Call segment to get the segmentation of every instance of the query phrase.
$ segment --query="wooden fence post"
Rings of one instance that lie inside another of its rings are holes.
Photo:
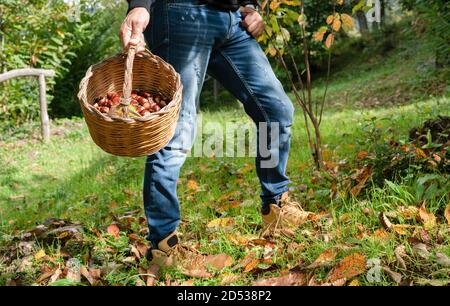
[[[46,97],[46,84],[45,77],[54,77],[56,73],[52,70],[25,68],[27,69],[19,69],[0,74],[0,82],[1,82],[17,77],[29,76],[33,76],[38,77],[39,83],[39,94],[40,110],[41,130],[42,138],[44,142],[48,141],[50,137],[50,128]]]

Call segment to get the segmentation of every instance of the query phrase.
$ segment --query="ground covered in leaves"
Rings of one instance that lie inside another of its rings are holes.
[[[259,187],[252,158],[189,157],[183,169],[178,188],[182,212],[181,232],[183,241],[204,255],[203,259],[183,269],[152,266],[145,260],[147,227],[142,208],[141,190],[144,159],[117,158],[104,153],[93,144],[82,119],[53,121],[51,142],[45,145],[38,141],[38,125],[22,126],[0,136],[0,284],[17,285],[320,285],[328,286],[391,285],[450,285],[450,190],[449,175],[450,159],[448,117],[450,113],[450,99],[446,97],[424,99],[422,94],[415,99],[413,89],[402,95],[403,83],[389,83],[394,94],[385,95],[385,80],[399,75],[402,82],[413,79],[415,63],[405,63],[400,53],[376,64],[359,65],[354,72],[345,71],[331,83],[329,106],[326,110],[322,126],[325,166],[322,171],[315,171],[312,165],[301,112],[296,112],[288,174],[292,181],[291,195],[309,212],[307,220],[290,239],[265,240],[260,238]],[[227,121],[251,123],[239,106],[231,102],[222,108],[202,111],[203,123],[214,122],[225,125]],[[349,96],[356,84],[362,91]],[[386,100],[382,103],[371,103],[379,96]],[[369,82],[368,95],[363,90]]]
[[[309,213],[308,219],[292,239],[265,240],[258,236],[261,225],[258,196],[259,188],[251,159],[189,158],[178,183],[183,215],[180,231],[185,242],[205,255],[204,260],[184,269],[151,267],[143,256],[148,247],[145,237],[147,229],[141,205],[141,178],[144,159],[124,159],[108,156],[94,146],[80,121],[61,121],[49,146],[30,141],[2,143],[1,200],[2,239],[0,254],[0,283],[12,285],[228,285],[400,285],[449,285],[450,258],[449,235],[450,216],[448,171],[449,149],[447,140],[423,144],[409,138],[409,122],[416,122],[418,128],[429,118],[442,111],[443,106],[449,111],[449,100],[443,99],[390,110],[328,115],[343,119],[341,125],[325,124],[325,169],[319,172],[313,170],[301,137],[301,125],[294,128],[293,152],[288,169],[293,182],[291,193]],[[225,116],[241,118],[240,110],[228,110]],[[333,142],[331,132],[336,133],[336,128],[344,141]],[[388,173],[390,177],[379,184],[375,180]],[[205,114],[205,120],[214,120],[218,114]],[[409,167],[403,167],[402,159],[407,159]],[[366,140],[358,143],[363,134]]]

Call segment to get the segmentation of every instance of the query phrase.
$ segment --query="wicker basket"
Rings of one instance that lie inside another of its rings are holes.
[[[181,106],[182,96],[182,86],[180,76],[173,67],[147,50],[136,55],[135,50],[131,48],[127,54],[119,54],[90,67],[80,85],[78,96],[85,119],[92,139],[98,146],[108,153],[118,156],[136,157],[150,155],[165,147],[174,135]],[[123,90],[123,96],[119,105],[127,115],[132,89],[139,89],[154,93],[160,93],[163,99],[170,102],[158,112],[139,118],[135,118],[112,116],[101,113],[93,106],[95,98],[106,95],[110,91],[119,92]]]

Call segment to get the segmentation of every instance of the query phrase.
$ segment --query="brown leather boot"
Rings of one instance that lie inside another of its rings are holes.
[[[160,266],[184,265],[198,259],[200,257],[204,257],[196,251],[180,243],[178,236],[175,232],[173,232],[161,241],[158,244],[157,248],[151,247],[147,252],[146,257],[150,264],[156,264]]]
[[[279,205],[275,204],[269,204],[270,210],[268,214],[262,216],[263,220],[263,228],[261,234],[264,238],[284,236],[291,237],[295,235],[295,230],[306,221],[310,213],[305,211],[301,208],[300,204],[290,199],[286,191],[281,197]]]

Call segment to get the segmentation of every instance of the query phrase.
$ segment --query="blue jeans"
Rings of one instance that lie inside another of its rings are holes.
[[[262,123],[277,123],[279,128],[276,145],[272,145],[271,139],[267,139],[271,158],[276,157],[277,163],[273,168],[261,167],[261,163],[267,156],[260,154],[258,145],[256,161],[256,168],[262,189],[261,197],[263,207],[277,202],[282,194],[288,190],[289,178],[285,175],[290,146],[290,133],[294,109],[281,84],[275,75],[266,56],[256,41],[240,24],[242,18],[240,12],[221,11],[206,5],[200,5],[194,0],[173,0],[171,1],[156,1],[151,10],[151,23],[144,33],[152,52],[172,64],[181,77],[184,86],[182,107],[175,135],[166,147],[157,153],[148,157],[146,161],[143,195],[145,211],[150,232],[148,238],[154,245],[176,229],[180,221],[180,210],[177,195],[177,183],[181,168],[194,141],[196,125],[196,102],[199,98],[206,72],[216,79],[242,103],[246,112],[256,124]]]

